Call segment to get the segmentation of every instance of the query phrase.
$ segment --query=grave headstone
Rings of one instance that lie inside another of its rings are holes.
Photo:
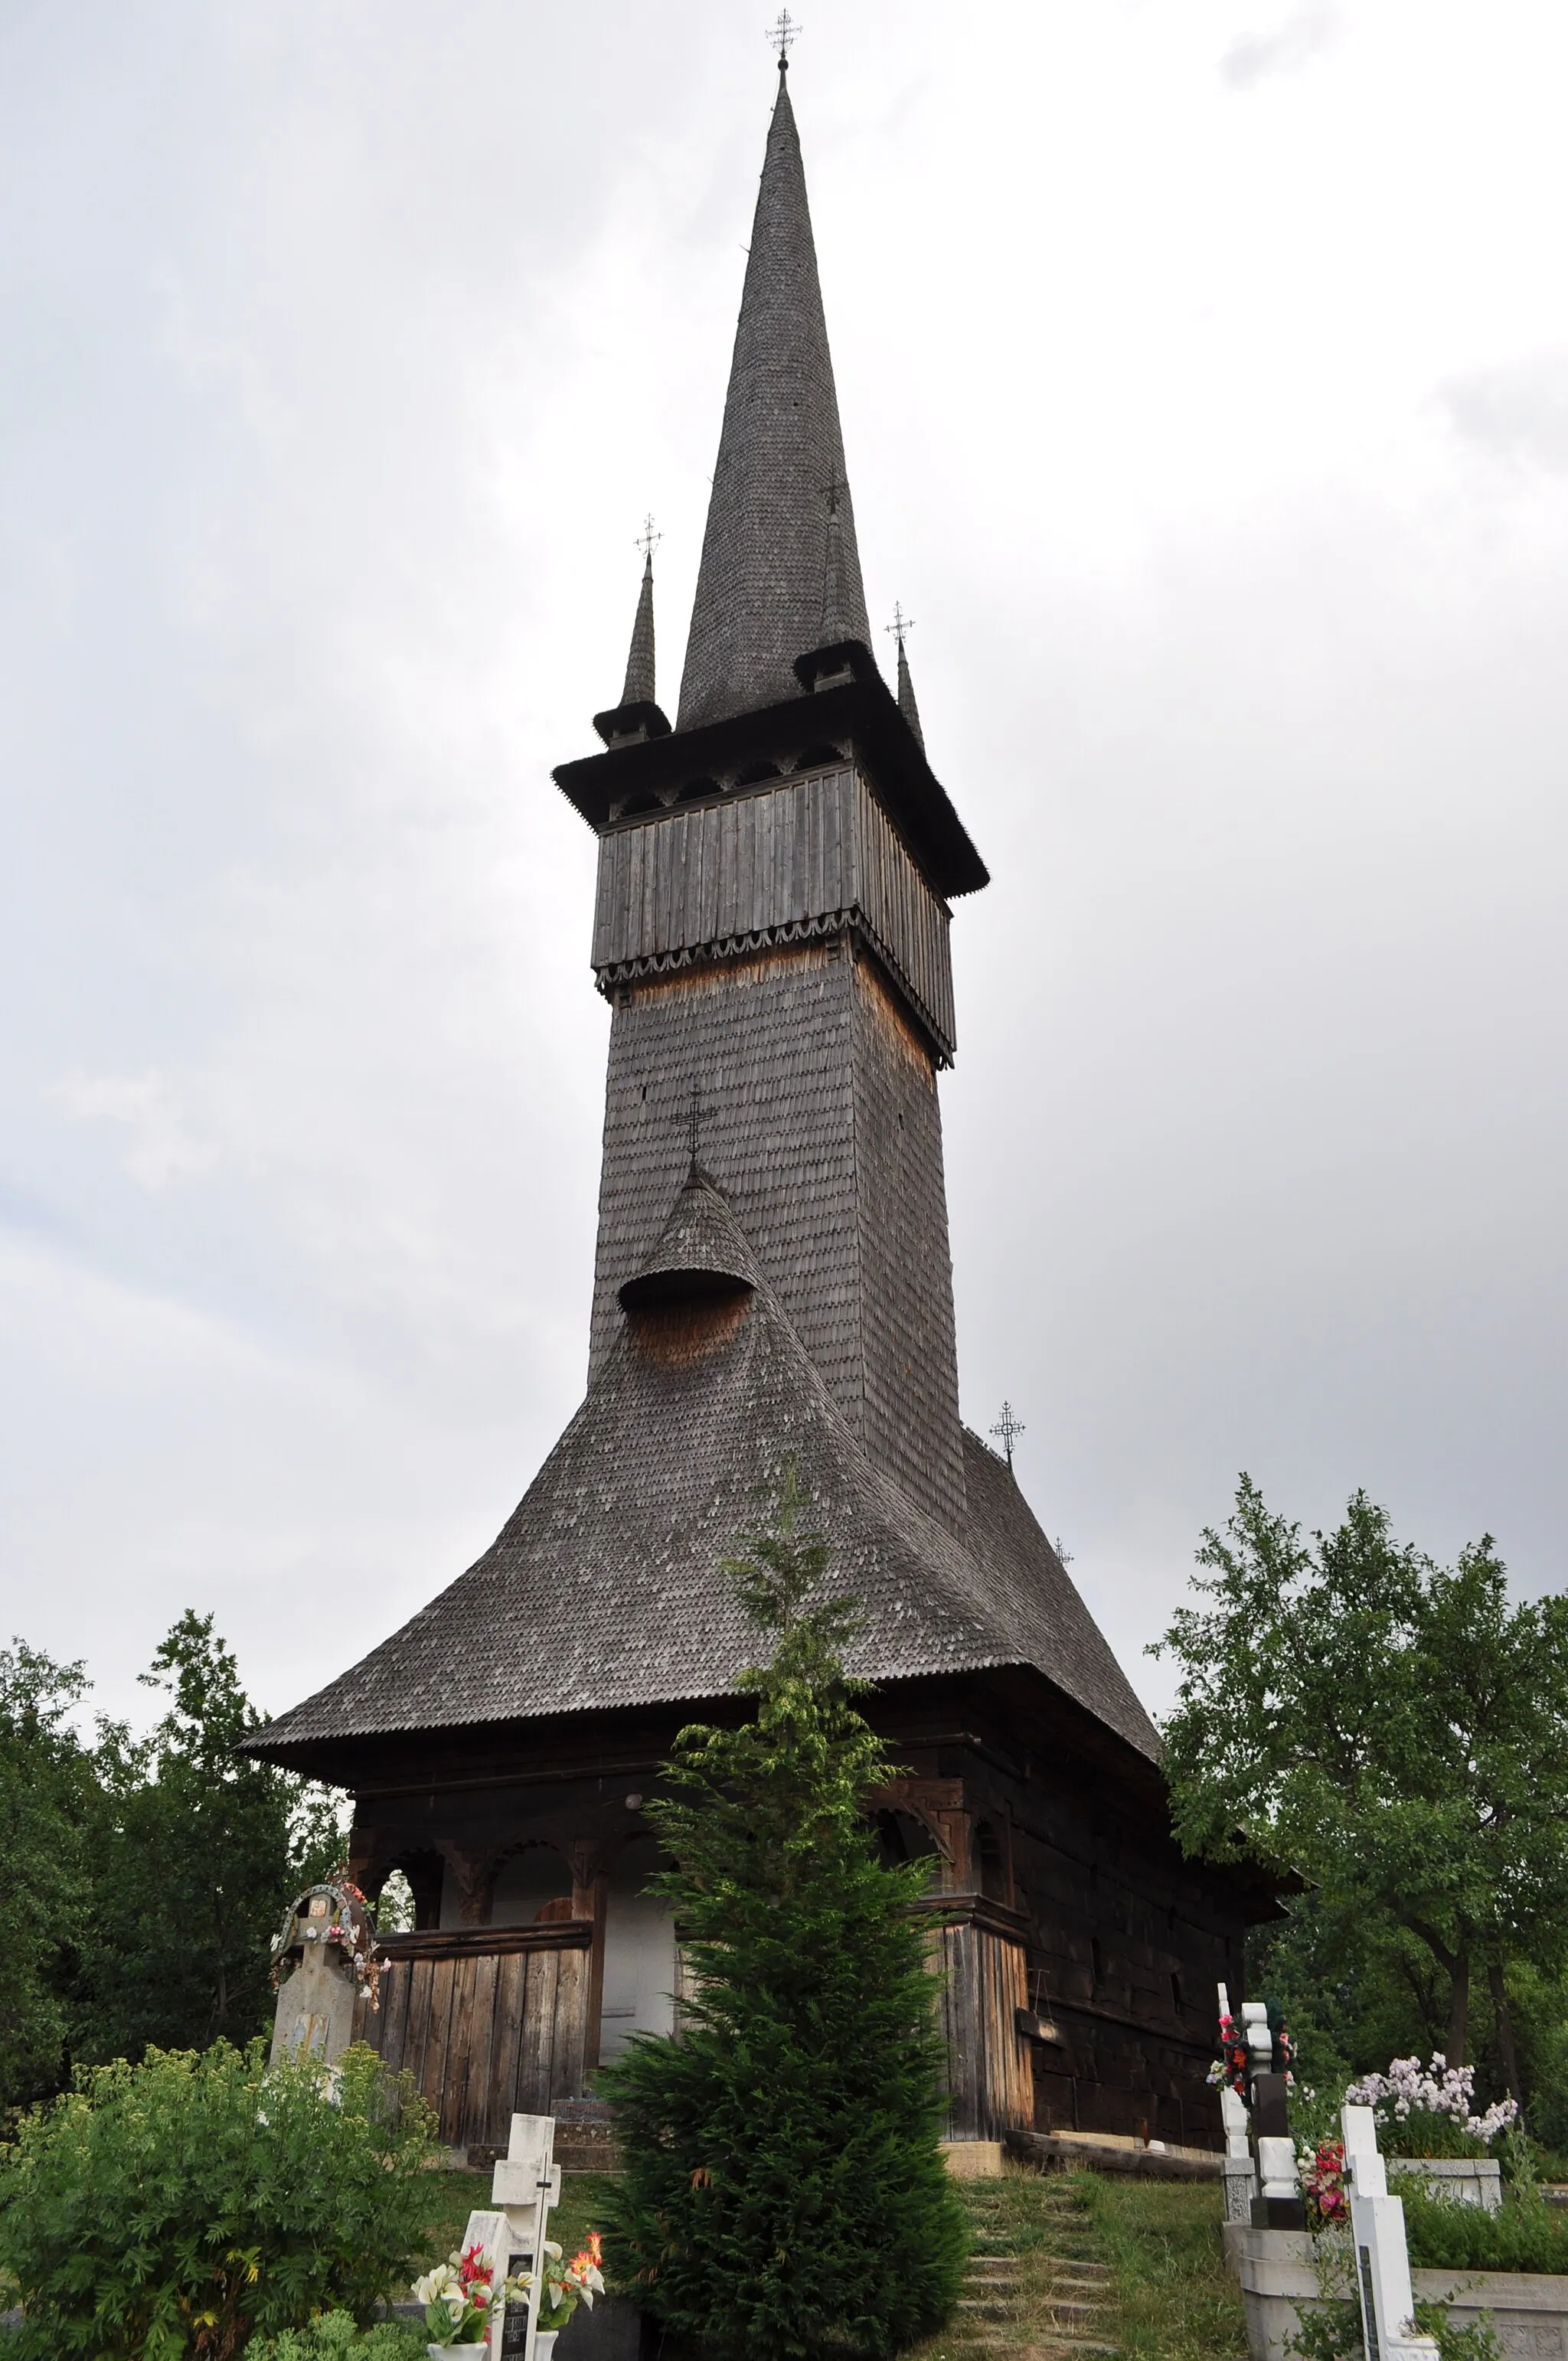
[[[510,2118],[508,2154],[493,2167],[492,2203],[499,2213],[482,2218],[504,2222],[506,2254],[502,2271],[513,2271],[526,2262],[534,2277],[526,2303],[507,2303],[494,2320],[491,2334],[491,2361],[532,2361],[540,2296],[538,2263],[548,2232],[548,2215],[560,2200],[561,2174],[554,2160],[554,2118],[517,2114]]]
[[[1241,2096],[1228,2083],[1221,2088],[1222,2114],[1225,2136],[1225,2151],[1223,2163],[1225,2216],[1226,2221],[1251,2223],[1253,2201],[1257,2192],[1257,2176],[1250,2145],[1248,2111]]]
[[[1417,2333],[1402,2200],[1388,2195],[1385,2163],[1376,2147],[1376,2118],[1371,2107],[1344,2106],[1342,2113],[1346,2177],[1350,2184],[1351,2230],[1367,2361],[1439,2361],[1436,2341]]]
[[[363,1906],[341,1886],[324,1884],[313,1887],[296,1900],[272,1949],[273,1974],[280,1984],[269,2063],[306,2055],[334,2066],[351,2043],[356,2002],[363,1989],[364,1962],[372,1946]]]
[[[1250,2140],[1250,2116],[1245,2100],[1234,2079],[1241,2070],[1227,1985],[1222,1982],[1217,1986],[1223,2078],[1219,2089],[1225,2145],[1223,2165],[1225,2221],[1251,2224],[1254,2201],[1257,2193],[1257,2175]]]

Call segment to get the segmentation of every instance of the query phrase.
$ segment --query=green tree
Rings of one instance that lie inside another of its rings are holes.
[[[71,2044],[69,2000],[86,1892],[82,1828],[93,1788],[92,1765],[68,1719],[87,1687],[81,1664],[61,1665],[18,1640],[0,1653],[0,2110],[26,2103],[60,2088]]]
[[[1507,1986],[1511,1963],[1555,1961],[1568,1924],[1568,1598],[1557,1596],[1515,1605],[1489,1536],[1444,1568],[1393,1537],[1387,1513],[1358,1491],[1337,1531],[1303,1540],[1299,1527],[1274,1515],[1245,1475],[1224,1534],[1206,1531],[1198,1554],[1205,1605],[1180,1609],[1155,1653],[1169,1653],[1182,1668],[1177,1705],[1163,1731],[1177,1834],[1188,1852],[1223,1861],[1257,1850],[1295,1864],[1321,1888],[1323,1911],[1420,1946],[1442,1983],[1449,2062],[1464,2061],[1473,1982],[1486,1978],[1503,2072],[1516,2097],[1521,2094]]]
[[[656,1882],[674,1905],[692,1989],[673,2037],[641,2037],[599,2082],[614,2109],[627,2171],[614,2194],[610,2257],[665,2326],[714,2354],[780,2361],[823,2352],[889,2356],[940,2323],[955,2299],[966,2247],[961,2216],[940,2158],[939,2044],[919,1896],[923,1869],[883,1866],[867,1823],[867,1796],[892,1775],[879,1740],[854,1708],[839,1653],[856,1621],[850,1606],[819,1598],[828,1549],[800,1527],[804,1499],[792,1465],[770,1530],[750,1535],[726,1569],[773,1653],[738,1680],[755,1710],[740,1727],[696,1725],[682,1732],[649,1816],[677,1865]]]
[[[168,1693],[169,1709],[147,1738],[134,1739],[123,1724],[102,1722],[96,1757],[93,1891],[83,1937],[79,1997],[82,2056],[137,2056],[148,2042],[163,2048],[203,2047],[221,2035],[242,2040],[266,2026],[271,2015],[269,1946],[292,1894],[334,1865],[339,1840],[335,1811],[323,1792],[236,1751],[261,1719],[243,1692],[234,1654],[214,1630],[214,1619],[187,1609],[163,1641],[143,1682]]]

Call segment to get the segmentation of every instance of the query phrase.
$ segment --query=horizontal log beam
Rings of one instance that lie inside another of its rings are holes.
[[[1004,2134],[1005,2147],[1018,2160],[1048,2168],[1088,2168],[1099,2171],[1171,2180],[1214,2180],[1222,2176],[1223,2158],[1218,2154],[1204,2158],[1081,2138],[1069,2139],[1035,2132],[1009,2129]]]
[[[427,1929],[379,1937],[376,1947],[382,1959],[389,1962],[409,1960],[454,1960],[482,1956],[502,1956],[528,1951],[555,1951],[590,1948],[593,1935],[593,1923],[583,1918],[508,1927],[487,1927],[457,1929]]]

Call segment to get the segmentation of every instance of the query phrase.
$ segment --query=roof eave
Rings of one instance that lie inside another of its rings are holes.
[[[848,644],[864,661],[842,667],[835,685],[693,729],[621,745],[559,765],[551,774],[559,788],[597,833],[614,826],[616,810],[633,796],[674,791],[691,781],[732,771],[751,758],[796,757],[824,740],[852,744],[856,756],[935,890],[948,900],[981,890],[989,883],[989,873],[894,697],[861,642]],[[836,651],[817,651],[801,663],[815,664]]]

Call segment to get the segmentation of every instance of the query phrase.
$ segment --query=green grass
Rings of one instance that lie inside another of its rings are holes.
[[[1121,2310],[1117,2341],[1125,2361],[1246,2361],[1245,2315],[1240,2284],[1224,2267],[1221,2239],[1223,2196],[1218,2183],[1158,2181],[1083,2172],[1071,2176],[1093,2224],[1102,2257],[1112,2269]]]
[[[1093,2251],[1112,2270],[1118,2315],[1108,2334],[1125,2361],[1246,2361],[1245,2311],[1238,2281],[1225,2270],[1221,2245],[1222,2193],[1218,2184],[1154,2181],[1084,2171],[1048,2177],[1011,2166],[1002,2180],[959,2185],[984,2245],[1013,2253],[1020,2262],[1019,2318],[1004,2346],[992,2346],[990,2361],[1009,2348],[1021,2356],[1050,2343],[1046,2316],[1062,2250]],[[457,2244],[470,2211],[489,2205],[489,2173],[445,2171],[432,2176],[434,2198],[427,2260],[443,2259]],[[604,2220],[605,2180],[596,2175],[565,2177],[562,2205],[551,2217],[551,2232],[570,2253]],[[909,2356],[907,2361],[965,2361],[977,2351],[973,2334],[957,2320]],[[1084,2241],[1046,2215],[1066,2198],[1080,2210]]]
[[[490,2171],[444,2170],[431,2174],[433,2203],[422,2269],[445,2257],[457,2247],[471,2210],[488,2210],[492,2199]],[[602,2176],[563,2175],[562,2203],[548,2216],[547,2235],[560,2243],[568,2255],[584,2246],[589,2229],[604,2228],[604,2195],[608,2183]]]

